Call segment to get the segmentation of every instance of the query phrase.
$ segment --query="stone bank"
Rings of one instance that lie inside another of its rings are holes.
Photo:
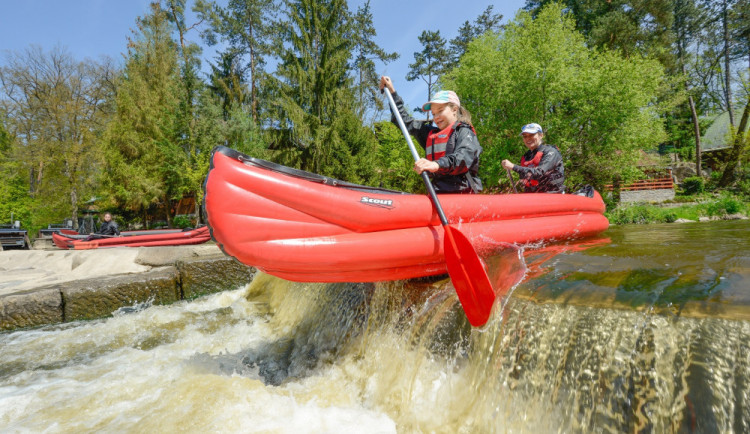
[[[195,298],[203,295],[237,288],[250,282],[256,270],[224,255],[214,243],[194,246],[118,248],[77,251],[71,250],[14,250],[0,252],[0,331],[4,331],[107,317],[119,309],[137,306],[146,303],[161,305]]]

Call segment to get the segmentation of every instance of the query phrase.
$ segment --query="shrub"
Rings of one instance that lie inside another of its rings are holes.
[[[689,194],[691,195],[703,193],[705,190],[705,180],[701,177],[688,177],[683,180],[682,187],[684,194]]]
[[[188,215],[176,215],[173,220],[173,226],[184,229],[187,228],[191,228],[195,226],[192,218]]]
[[[666,223],[672,223],[676,221],[678,217],[677,216],[676,212],[672,211],[666,211],[662,216],[662,221]]]
[[[657,220],[656,214],[653,208],[639,205],[635,205],[633,206],[619,207],[607,215],[611,223],[618,224],[642,224],[652,222]]]
[[[743,180],[738,183],[738,191],[746,200],[750,199],[750,180]]]
[[[617,208],[605,214],[612,224],[636,224],[659,223],[670,223],[674,222],[681,217],[675,209],[664,209],[647,205],[633,205],[631,206],[625,206]]]
[[[707,205],[707,213],[711,216],[719,216],[735,214],[740,212],[744,206],[742,202],[737,198],[728,194],[724,193],[715,201]]]

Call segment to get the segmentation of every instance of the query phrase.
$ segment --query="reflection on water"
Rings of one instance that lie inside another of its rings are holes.
[[[0,334],[0,432],[332,432],[718,432],[750,432],[750,324],[748,318],[750,271],[750,223],[742,221],[723,223],[616,227],[605,232],[606,239],[525,249],[526,277],[496,308],[488,326],[473,330],[465,319],[449,280],[440,278],[375,284],[294,284],[259,273],[248,287],[174,305],[145,307],[104,320]],[[488,259],[493,280],[518,270],[499,271],[508,262],[502,258]]]
[[[527,281],[515,295],[547,301],[578,303],[591,306],[631,308],[685,316],[708,316],[750,320],[750,293],[747,289],[750,281],[750,225],[747,220],[727,222],[632,226],[613,228],[605,233],[612,242],[594,247],[583,252],[562,255],[552,261],[552,265],[540,267],[549,274]],[[533,257],[529,262],[533,268]]]

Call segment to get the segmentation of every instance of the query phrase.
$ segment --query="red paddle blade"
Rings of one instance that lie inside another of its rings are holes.
[[[496,296],[484,266],[474,248],[464,234],[449,225],[445,225],[444,252],[447,266],[450,277],[466,315],[471,325],[475,327],[483,326],[489,319]]]

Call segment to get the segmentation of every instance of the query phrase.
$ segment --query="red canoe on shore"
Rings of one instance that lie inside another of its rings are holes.
[[[53,233],[52,237],[55,245],[62,249],[74,249],[78,250],[124,246],[129,247],[168,246],[195,244],[201,244],[211,239],[208,227],[204,226],[200,228],[191,230],[171,229],[136,231],[123,231],[119,237],[109,237],[87,240],[88,235],[78,235],[74,232],[64,230]]]
[[[442,274],[447,272],[443,249],[443,228],[429,197],[352,184],[249,157],[226,147],[217,147],[212,152],[210,169],[205,184],[205,212],[212,237],[225,253],[264,272],[292,281],[325,282],[357,282],[395,280]],[[440,200],[449,222],[466,235],[480,254],[488,254],[508,243],[519,245],[544,241],[558,241],[593,236],[607,229],[609,224],[603,213],[606,207],[597,192],[594,198],[574,195],[546,194],[479,195],[440,195]]]

